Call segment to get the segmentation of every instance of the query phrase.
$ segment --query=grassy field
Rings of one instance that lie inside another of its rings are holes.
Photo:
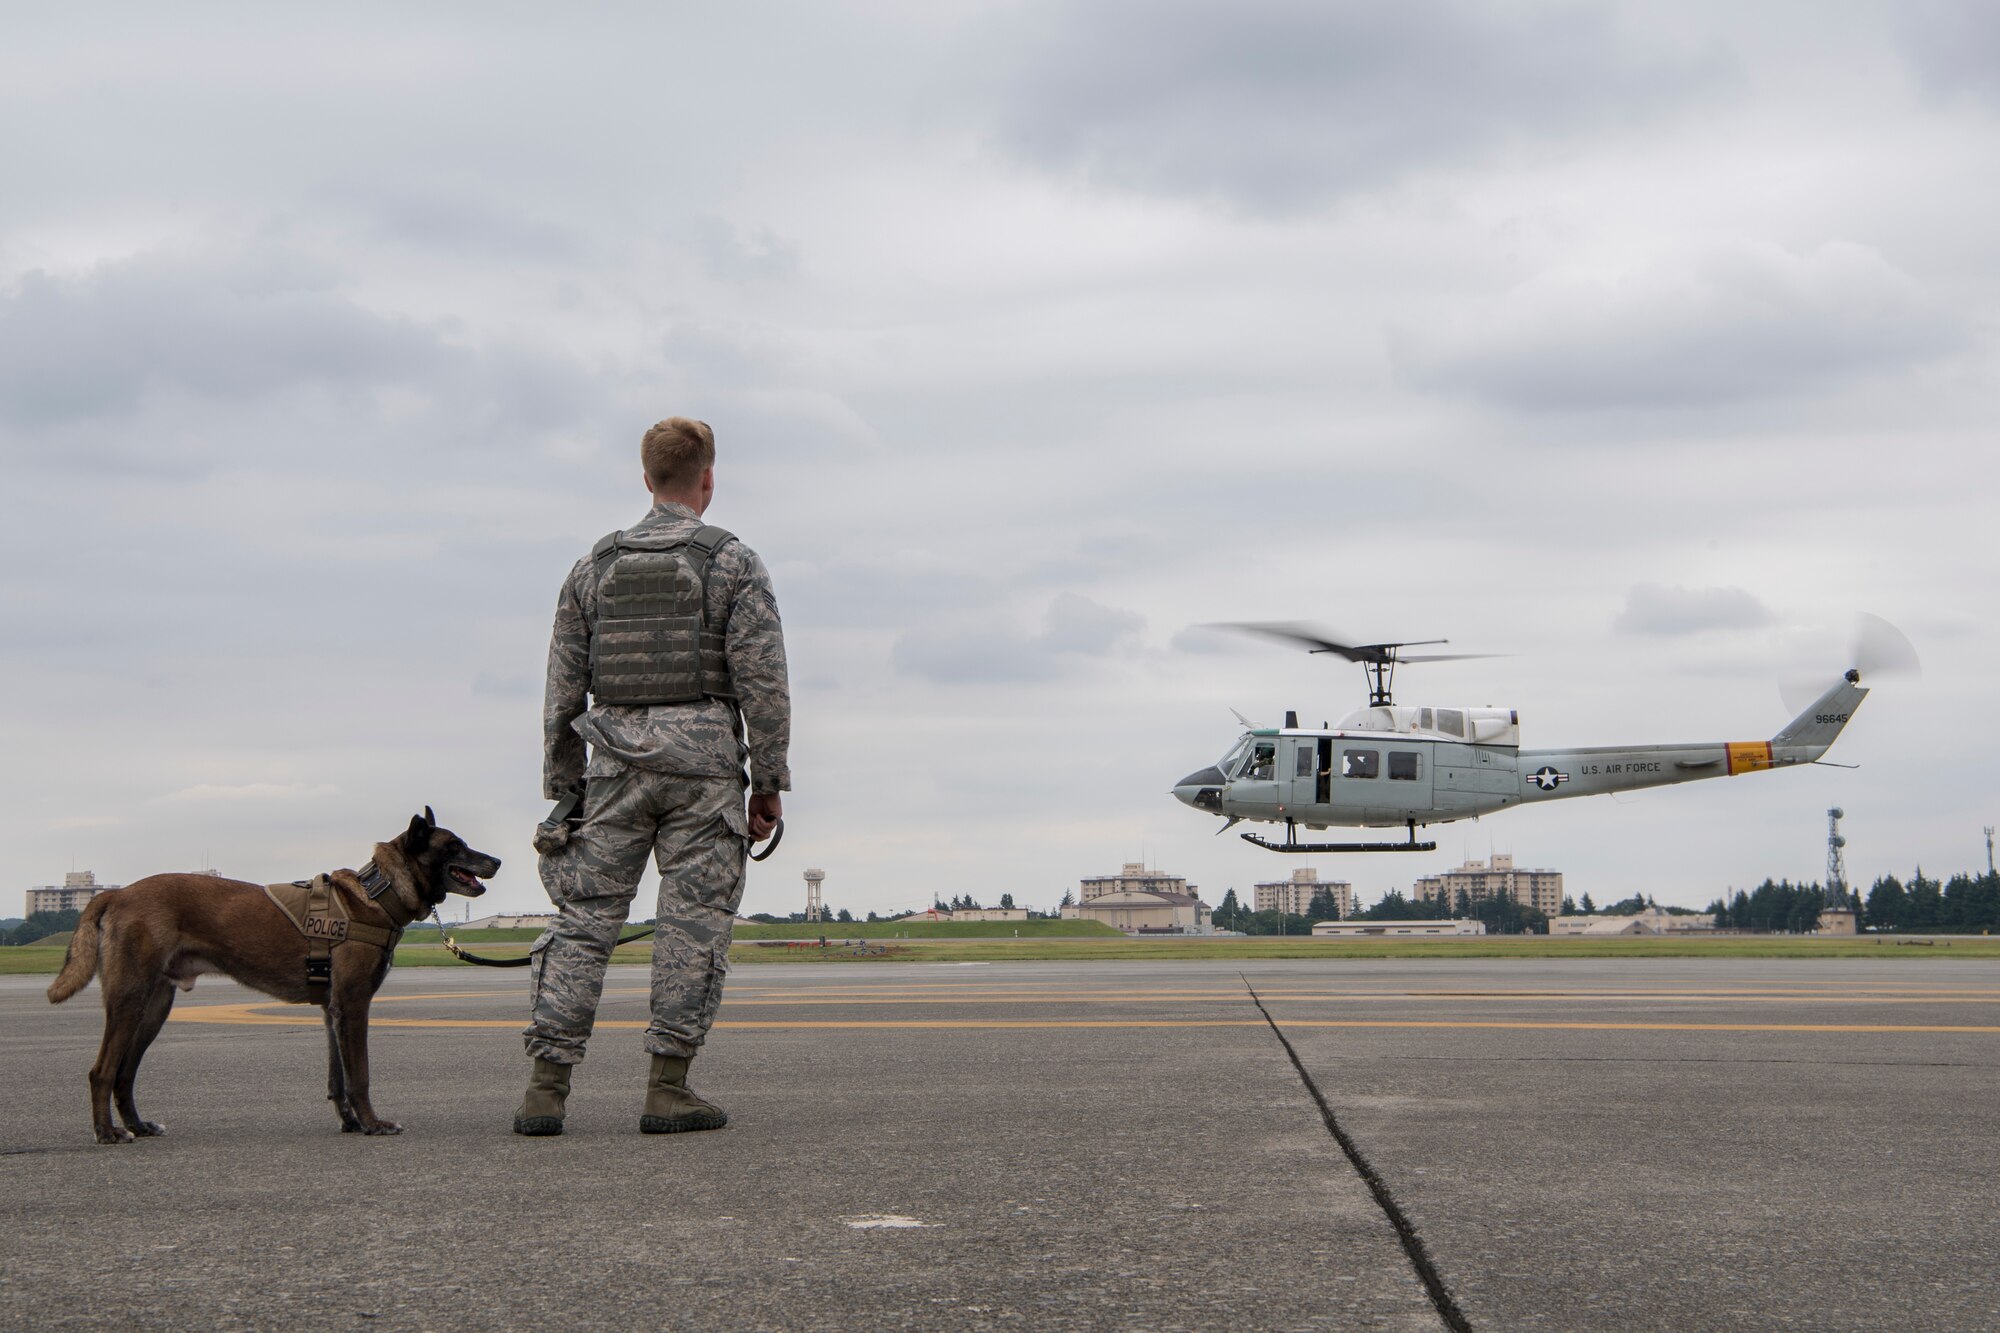
[[[1498,936],[1451,939],[1314,939],[1306,937],[1126,938],[1114,932],[992,938],[954,937],[859,942],[858,936],[827,935],[830,943],[751,937],[746,926],[731,953],[732,963],[891,961],[950,963],[991,961],[1072,960],[1424,959],[1703,958],[1787,959],[1891,958],[1906,959],[2000,959],[2000,937],[1811,937],[1765,936],[1713,938],[1621,937],[1604,939]],[[61,965],[64,949],[37,944],[0,949],[0,975],[54,973]],[[470,932],[459,942],[490,957],[524,956],[535,931]],[[465,966],[436,943],[408,941],[396,951],[398,966]],[[617,950],[614,962],[645,963],[650,957],[650,939]]]

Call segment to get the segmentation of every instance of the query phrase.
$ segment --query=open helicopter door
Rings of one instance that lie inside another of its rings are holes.
[[[1330,786],[1332,741],[1330,737],[1299,736],[1286,738],[1284,744],[1288,747],[1286,771],[1290,779],[1290,794],[1286,804],[1292,809],[1301,809],[1313,805],[1326,805],[1331,801]]]

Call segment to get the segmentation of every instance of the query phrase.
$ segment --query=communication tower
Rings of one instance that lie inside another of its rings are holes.
[[[1995,875],[1994,850],[1994,841],[1995,827],[1986,825],[1983,830],[1985,838],[1989,867],[1989,876]]]
[[[1840,822],[1844,817],[1844,811],[1838,807],[1828,809],[1827,870],[1826,886],[1829,903],[1845,907],[1847,900],[1848,883],[1844,855],[1846,840],[1839,830]]]
[[[822,904],[822,885],[826,874],[822,869],[810,868],[804,872],[807,893],[806,920],[811,921],[819,921],[824,919],[824,910]]]

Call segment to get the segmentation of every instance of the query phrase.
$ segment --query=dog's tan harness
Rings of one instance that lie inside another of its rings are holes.
[[[334,947],[347,942],[365,943],[392,953],[409,919],[399,919],[401,904],[388,894],[392,883],[370,860],[354,877],[375,907],[392,923],[387,927],[356,919],[350,909],[347,886],[336,882],[333,874],[322,874],[310,880],[265,885],[264,892],[309,943],[305,967],[307,988],[322,999],[331,979],[331,958]]]

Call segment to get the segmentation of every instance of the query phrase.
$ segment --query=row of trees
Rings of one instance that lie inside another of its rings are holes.
[[[1925,876],[1920,867],[1906,883],[1892,875],[1878,878],[1864,897],[1855,893],[1830,895],[1821,884],[1767,880],[1752,891],[1740,891],[1709,906],[1720,929],[1803,933],[1817,928],[1822,911],[1842,909],[1857,911],[1862,928],[1883,932],[1936,933],[1976,933],[2000,929],[2000,875],[1961,873],[1944,882]]]
[[[1502,896],[1472,902],[1462,891],[1456,901],[1411,899],[1398,890],[1391,890],[1373,906],[1355,911],[1347,920],[1422,920],[1468,918],[1484,922],[1490,934],[1546,933],[1547,915]],[[1243,906],[1232,887],[1211,916],[1216,928],[1252,935],[1307,934],[1315,922],[1343,920],[1336,898],[1330,889],[1322,888],[1312,895],[1305,914],[1288,914],[1273,910],[1258,912]]]
[[[0,929],[0,945],[22,945],[32,943],[53,934],[74,929],[81,913],[76,908],[60,911],[43,911],[32,913],[21,923],[10,928]]]
[[[1946,933],[1971,933],[2000,930],[2000,875],[1990,872],[1976,876],[1960,873],[1943,883],[1925,876],[1919,867],[1906,885],[1893,876],[1880,877],[1871,887],[1862,910],[1864,924],[1877,930]]]
[[[948,903],[944,899],[934,897],[934,911],[983,910],[982,905],[969,894],[954,896]],[[998,901],[998,908],[1004,910],[1014,909],[1016,905],[1012,893],[1002,893]],[[1069,905],[1071,899],[1066,893],[1063,905]]]
[[[1372,907],[1355,911],[1351,920],[1424,920],[1469,919],[1482,921],[1490,934],[1547,933],[1549,917],[1538,909],[1524,905],[1503,894],[1474,900],[1461,889],[1453,900],[1409,898],[1397,890],[1390,890]]]
[[[1774,881],[1768,879],[1749,892],[1739,890],[1731,898],[1712,901],[1708,910],[1714,915],[1716,928],[1774,933],[1807,933],[1817,929],[1821,913],[1826,910],[1853,909],[1857,906],[1850,896],[1836,893],[1832,897],[1817,883],[1793,885],[1789,880]]]

